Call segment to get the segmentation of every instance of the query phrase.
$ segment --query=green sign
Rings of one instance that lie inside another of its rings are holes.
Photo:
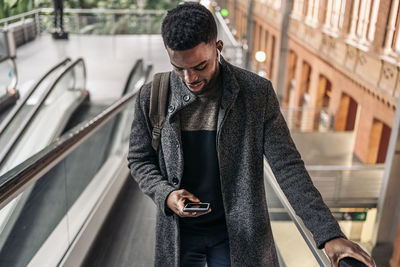
[[[223,17],[227,17],[229,15],[229,11],[228,10],[224,8],[223,10],[222,8],[220,12]]]
[[[367,216],[367,212],[332,212],[333,216],[338,220],[351,221],[365,221]]]

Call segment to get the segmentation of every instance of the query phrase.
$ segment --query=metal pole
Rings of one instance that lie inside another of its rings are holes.
[[[281,101],[283,98],[283,92],[285,92],[285,83],[287,75],[287,67],[288,47],[289,37],[288,35],[290,23],[290,15],[292,8],[293,4],[293,0],[289,0],[285,1],[281,1],[282,4],[281,9],[282,18],[281,22],[280,41],[279,58],[278,67],[277,75],[277,79],[275,79],[277,82],[276,88],[278,99]]]
[[[41,34],[40,25],[40,20],[39,11],[35,13],[35,21],[36,29],[37,33],[35,34],[39,35]]]
[[[237,21],[237,0],[233,0],[234,2],[233,11],[232,9],[233,15],[233,21],[232,23],[233,27],[237,33],[236,25]]]
[[[73,14],[75,15],[75,19],[76,23],[75,22],[76,26],[76,33],[79,34],[80,32],[80,18],[79,14]]]
[[[382,183],[380,196],[378,200],[376,224],[375,223],[373,240],[375,244],[372,254],[378,259],[381,251],[392,251],[394,242],[396,236],[397,228],[400,218],[400,196],[399,192],[400,184],[400,135],[400,98],[399,96],[394,121],[392,128],[385,164],[385,169]]]
[[[22,17],[22,24],[24,39],[24,43],[28,41],[28,37],[25,24],[25,17]]]
[[[245,69],[250,69],[251,60],[253,41],[253,20],[254,2],[256,1],[252,0],[249,0],[250,3],[249,4],[247,20],[246,34],[247,46],[246,56],[245,65]]]

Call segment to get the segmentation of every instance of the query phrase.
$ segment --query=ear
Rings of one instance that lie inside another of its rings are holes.
[[[216,46],[220,53],[221,51],[222,53],[223,45],[223,41],[222,40],[218,40],[216,43]]]

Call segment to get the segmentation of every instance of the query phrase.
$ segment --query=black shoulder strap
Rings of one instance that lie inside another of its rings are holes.
[[[150,104],[149,115],[150,121],[153,127],[152,134],[152,146],[155,151],[157,151],[160,142],[161,130],[163,126],[165,120],[166,114],[166,109],[168,92],[170,72],[165,72],[163,73],[158,73],[154,75],[152,83],[150,98]]]

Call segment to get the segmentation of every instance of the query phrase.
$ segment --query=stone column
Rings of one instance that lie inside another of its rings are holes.
[[[385,42],[384,49],[386,53],[391,51],[392,49],[392,43],[393,41],[396,23],[396,19],[398,14],[399,8],[399,0],[393,0],[392,3],[390,12],[389,19],[386,32],[386,37]]]
[[[349,36],[350,38],[354,38],[356,35],[356,31],[358,19],[359,3],[360,0],[354,0],[353,5],[353,10],[351,19],[351,23]]]

